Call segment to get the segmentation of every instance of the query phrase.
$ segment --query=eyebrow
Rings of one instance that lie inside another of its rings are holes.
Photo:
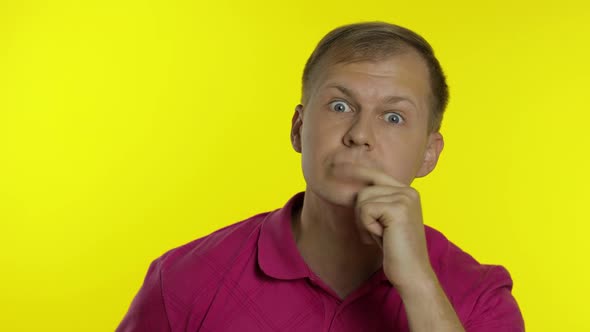
[[[388,104],[396,103],[400,102],[405,101],[409,102],[414,108],[418,108],[414,102],[411,98],[403,96],[391,95],[393,96],[388,96],[383,98],[382,101],[383,103]],[[354,99],[352,100],[356,100],[356,98],[354,92],[347,88],[341,85],[337,84],[331,84],[325,87],[330,88],[334,88],[338,90],[344,94],[348,97]]]

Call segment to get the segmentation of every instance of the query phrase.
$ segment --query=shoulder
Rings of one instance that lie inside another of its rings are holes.
[[[499,265],[481,264],[471,255],[446,238],[443,234],[432,228],[427,229],[427,242],[429,246],[429,253],[435,270],[443,286],[447,288],[449,297],[454,300],[459,300],[463,302],[476,296],[477,291],[483,291],[482,288],[496,286],[506,287],[511,290],[513,283],[509,273],[504,267]]]
[[[265,212],[227,226],[220,229],[206,236],[197,239],[176,248],[171,249],[155,260],[161,267],[162,272],[169,273],[178,270],[190,269],[193,264],[205,258],[208,260],[219,261],[224,261],[230,259],[235,252],[250,242],[256,242],[258,233],[261,225],[263,221],[270,212]]]
[[[175,325],[188,323],[186,318],[191,316],[191,305],[196,299],[200,300],[201,305],[196,307],[197,314],[192,316],[199,317],[212,295],[224,272],[231,264],[231,260],[236,258],[238,253],[248,254],[248,246],[255,244],[260,225],[268,213],[263,213],[221,229],[209,235],[168,251],[152,262],[145,277],[143,285],[133,300],[127,313],[116,331],[146,331],[150,330],[166,331],[175,330]]]
[[[469,254],[450,241],[440,232],[426,225],[425,229],[431,262],[439,279],[440,283],[465,326],[472,328],[482,326],[481,331],[488,331],[484,328],[492,326],[503,329],[503,331],[520,331],[524,329],[522,318],[517,302],[512,295],[513,281],[507,269],[500,265],[482,264]]]
[[[507,286],[512,287],[512,281],[508,272],[504,267],[497,265],[482,264],[469,254],[448,239],[440,232],[433,228],[426,226],[425,230],[430,258],[433,266],[439,278],[443,280],[446,286],[459,293],[452,295],[460,296],[463,291],[467,291],[464,286],[468,283],[481,283],[488,277],[492,276],[501,281]]]
[[[214,285],[215,280],[220,280],[226,270],[232,266],[232,262],[241,257],[254,254],[261,224],[269,213],[262,213],[220,229],[208,235],[168,251],[154,261],[151,268],[157,268],[161,277],[162,291],[168,296],[184,305],[189,305],[190,299],[201,287]]]

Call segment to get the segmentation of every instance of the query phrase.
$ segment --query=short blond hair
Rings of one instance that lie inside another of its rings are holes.
[[[334,29],[322,38],[307,61],[304,69],[302,81],[302,103],[306,104],[310,95],[310,88],[319,70],[329,64],[348,63],[363,61],[374,61],[383,59],[410,49],[416,50],[425,61],[430,75],[430,82],[432,96],[431,109],[429,120],[429,132],[439,131],[442,122],[443,114],[448,103],[449,94],[445,76],[441,66],[435,55],[431,45],[422,37],[409,29],[393,24],[382,22],[366,22],[346,25]]]

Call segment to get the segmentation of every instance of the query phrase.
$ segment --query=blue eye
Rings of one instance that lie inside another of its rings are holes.
[[[397,113],[387,113],[384,117],[386,121],[395,124],[400,124],[404,122],[404,120],[402,116]]]
[[[349,112],[350,110],[350,108],[348,104],[342,101],[335,101],[331,103],[330,104],[330,109],[336,112]]]

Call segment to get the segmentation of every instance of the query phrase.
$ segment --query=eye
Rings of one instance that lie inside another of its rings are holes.
[[[346,103],[342,101],[334,101],[329,104],[331,110],[335,111],[336,112],[349,112],[351,111],[349,105]]]
[[[395,124],[399,124],[404,123],[405,120],[403,118],[400,114],[396,113],[388,113],[386,114],[385,114],[384,118],[387,122]]]

